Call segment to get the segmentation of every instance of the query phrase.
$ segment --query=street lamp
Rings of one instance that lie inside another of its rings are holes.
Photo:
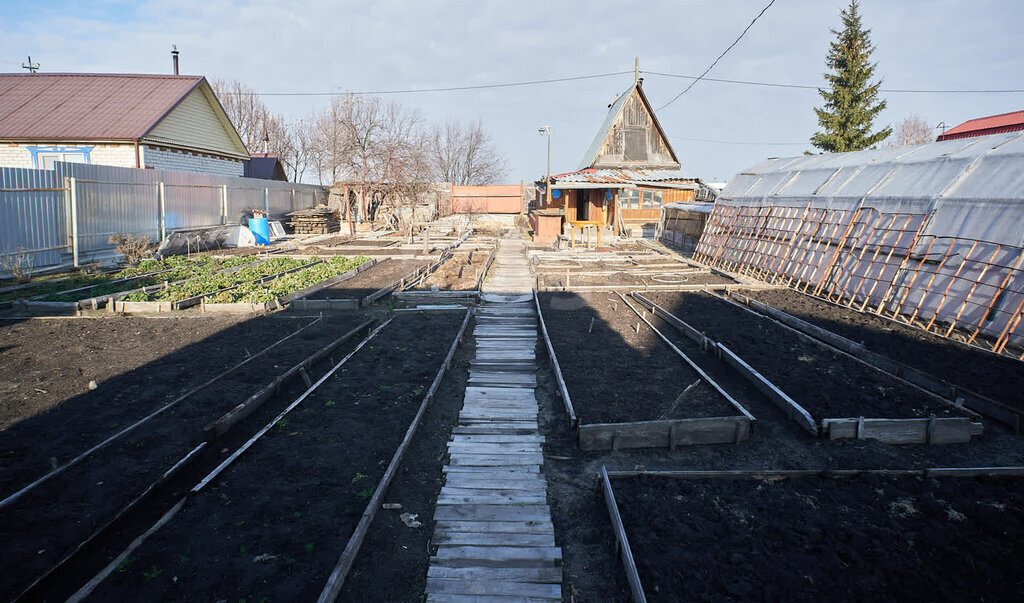
[[[545,198],[544,207],[549,207],[551,198],[550,193],[550,167],[551,145],[551,131],[550,126],[542,126],[538,129],[539,135],[547,135],[547,166],[545,184]]]

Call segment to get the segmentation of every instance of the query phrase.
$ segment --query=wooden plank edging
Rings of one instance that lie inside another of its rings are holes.
[[[578,419],[574,410],[563,375],[547,330],[541,309],[536,289],[533,289],[533,296],[538,316],[538,321],[541,329],[542,335],[552,362],[556,378],[570,424],[570,429],[574,428],[578,426]]]
[[[917,469],[822,469],[800,470],[633,470],[607,471],[608,479],[620,479],[638,477],[653,477],[679,479],[759,479],[808,477],[841,478],[868,475],[899,477],[965,477],[988,476],[1024,476],[1024,466],[990,466],[988,467],[964,467],[960,468],[940,467]]]
[[[390,483],[393,478],[412,439],[452,360],[465,334],[466,328],[476,309],[472,307],[467,310],[466,315],[450,348],[406,433],[402,442],[396,451],[384,475],[378,484],[355,530],[349,540],[318,599],[318,603],[330,603],[336,600],[349,570],[353,564],[360,548]]]
[[[602,465],[601,474],[601,487],[615,537],[617,546],[631,591],[633,601],[640,603],[646,603],[646,599],[625,530],[606,468]]]
[[[814,436],[819,435],[819,427],[815,420],[808,411],[741,358],[721,343],[715,343],[717,348],[721,354],[722,360],[745,378],[782,410],[792,420]]]
[[[581,449],[587,451],[663,447],[673,450],[677,445],[738,443],[750,437],[750,420],[742,415],[733,417],[703,417],[679,419],[630,422],[585,424],[579,425],[578,442]]]

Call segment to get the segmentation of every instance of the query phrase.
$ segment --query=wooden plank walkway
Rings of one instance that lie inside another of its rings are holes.
[[[470,365],[470,376],[459,421],[448,444],[449,462],[443,469],[447,478],[437,502],[432,543],[438,551],[431,559],[425,591],[428,602],[461,601],[561,601],[561,549],[556,545],[549,507],[546,502],[547,483],[542,472],[544,437],[539,433],[537,418],[535,346],[537,342],[535,310],[529,301],[519,298],[531,289],[522,241],[502,240],[484,290],[491,295],[478,310],[474,333],[477,355]]]

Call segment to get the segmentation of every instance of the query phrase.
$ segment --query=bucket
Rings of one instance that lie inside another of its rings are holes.
[[[249,228],[253,234],[257,245],[269,245],[269,229],[268,218],[250,218],[248,221]]]

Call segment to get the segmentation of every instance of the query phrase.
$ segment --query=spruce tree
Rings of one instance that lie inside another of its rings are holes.
[[[841,152],[862,150],[885,140],[892,132],[891,126],[871,134],[872,123],[879,112],[886,107],[886,101],[877,99],[881,81],[869,83],[877,65],[868,61],[874,49],[869,37],[870,31],[863,28],[857,0],[851,0],[849,7],[841,12],[841,18],[844,26],[842,31],[831,30],[837,39],[831,44],[825,65],[833,72],[824,74],[830,90],[818,89],[825,101],[823,108],[815,108],[821,130],[811,137],[811,142],[814,146],[827,152]]]

